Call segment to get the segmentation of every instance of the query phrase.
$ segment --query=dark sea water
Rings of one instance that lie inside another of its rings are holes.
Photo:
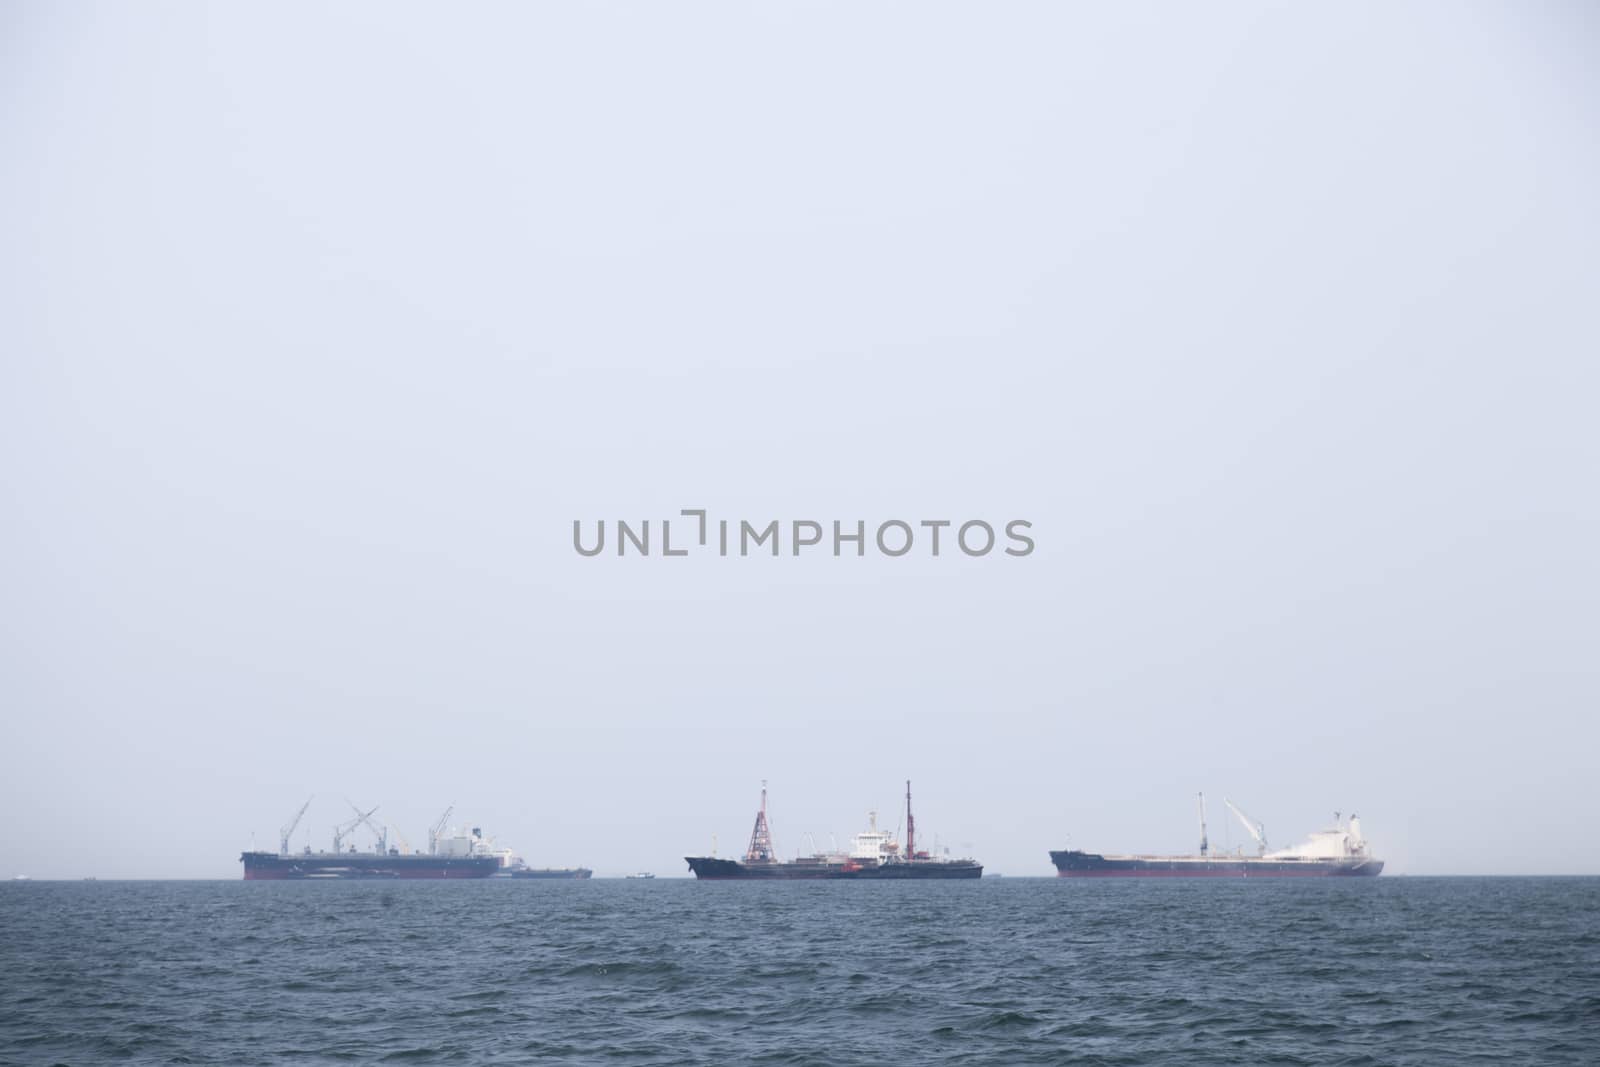
[[[1239,883],[1004,879],[968,883],[702,884],[686,881],[379,883],[21,883],[0,885],[0,1061],[11,1063],[591,1063],[880,1063],[1327,1064],[1600,1063],[1600,879],[1385,879]]]

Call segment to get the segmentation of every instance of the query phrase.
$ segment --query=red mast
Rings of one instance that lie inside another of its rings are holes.
[[[907,779],[906,787],[907,848],[907,861],[914,860],[916,856],[914,841],[914,821],[911,804],[911,783]]]
[[[775,860],[775,852],[766,816],[766,780],[763,779],[760,805],[745,859],[746,863],[765,863]]]

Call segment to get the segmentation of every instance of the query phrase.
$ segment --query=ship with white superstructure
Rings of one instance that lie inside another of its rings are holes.
[[[449,825],[452,805],[428,831],[427,851],[414,850],[402,834],[395,832],[396,843],[390,844],[391,828],[375,820],[376,807],[364,810],[351,803],[354,816],[333,828],[332,850],[313,850],[308,842],[300,852],[290,849],[291,838],[311,804],[309,799],[281,831],[278,852],[247,850],[240,855],[245,880],[467,879],[498,878],[588,878],[592,872],[585,868],[555,869],[531,868],[508,848],[500,847],[478,827],[460,828]],[[371,834],[363,849],[355,839],[361,829]]]
[[[1200,826],[1200,852],[1190,855],[1150,855],[1108,854],[1068,849],[1048,853],[1060,877],[1081,878],[1106,877],[1370,877],[1380,874],[1385,863],[1374,856],[1363,834],[1359,818],[1353,814],[1346,820],[1336,811],[1332,826],[1313,832],[1307,840],[1288,848],[1274,849],[1269,846],[1264,826],[1225,798],[1224,804],[1244,826],[1255,843],[1256,855],[1246,855],[1242,849],[1219,852],[1211,848],[1207,834],[1204,794],[1199,795]]]
[[[968,879],[982,877],[983,866],[974,859],[938,857],[916,847],[915,819],[912,813],[910,784],[907,780],[905,800],[906,841],[903,849],[895,835],[877,828],[876,813],[869,813],[869,828],[853,836],[849,852],[825,851],[787,861],[779,860],[767,819],[765,781],[751,839],[742,861],[711,856],[685,857],[691,871],[700,880],[803,880],[832,879],[885,880]]]

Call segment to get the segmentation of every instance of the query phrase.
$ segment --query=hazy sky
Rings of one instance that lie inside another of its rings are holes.
[[[764,778],[782,852],[853,833],[915,780],[919,832],[1008,874],[1050,874],[1049,848],[1192,850],[1195,792],[1241,803],[1283,844],[1352,809],[1393,873],[1599,872],[1600,654],[1599,18],[1593,5],[664,4],[606,5],[38,4],[0,11],[0,875],[237,878],[241,847],[265,845],[308,794],[314,844],[356,799],[418,842],[446,803],[538,864],[681,875],[685,853],[741,851]],[[571,521],[660,519],[697,506],[732,520],[1030,519],[1038,548],[1030,557],[580,558]]]

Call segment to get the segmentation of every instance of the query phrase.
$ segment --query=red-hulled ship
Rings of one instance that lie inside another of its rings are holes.
[[[1307,841],[1287,849],[1269,850],[1263,826],[1225,799],[1226,806],[1237,816],[1256,843],[1257,856],[1245,856],[1242,851],[1217,853],[1211,849],[1207,838],[1204,798],[1200,795],[1200,849],[1198,854],[1165,856],[1101,854],[1070,849],[1048,853],[1060,877],[1088,878],[1103,877],[1371,877],[1382,873],[1384,862],[1372,856],[1362,833],[1359,818],[1352,814],[1346,823],[1336,812],[1333,827],[1314,832]]]
[[[332,851],[313,851],[308,844],[299,854],[290,852],[290,838],[310,805],[309,799],[280,834],[279,852],[247,851],[241,854],[244,880],[457,879],[485,879],[498,873],[509,857],[509,850],[495,851],[476,826],[468,832],[445,830],[452,809],[448,809],[429,833],[429,852],[418,853],[388,846],[388,829],[372,820],[377,807],[364,812],[353,806],[355,817],[334,828]],[[376,839],[370,851],[362,851],[346,840],[361,825],[369,829]]]
[[[911,809],[910,781],[906,782],[906,847],[903,853],[892,835],[877,828],[876,813],[869,814],[869,829],[855,836],[849,852],[818,853],[786,862],[778,861],[766,813],[766,788],[763,782],[761,801],[750,843],[743,861],[713,857],[685,857],[690,869],[700,880],[795,880],[846,879],[887,880],[920,879],[974,879],[982,876],[982,865],[971,859],[936,859],[926,851],[918,852],[915,847],[915,824]]]

